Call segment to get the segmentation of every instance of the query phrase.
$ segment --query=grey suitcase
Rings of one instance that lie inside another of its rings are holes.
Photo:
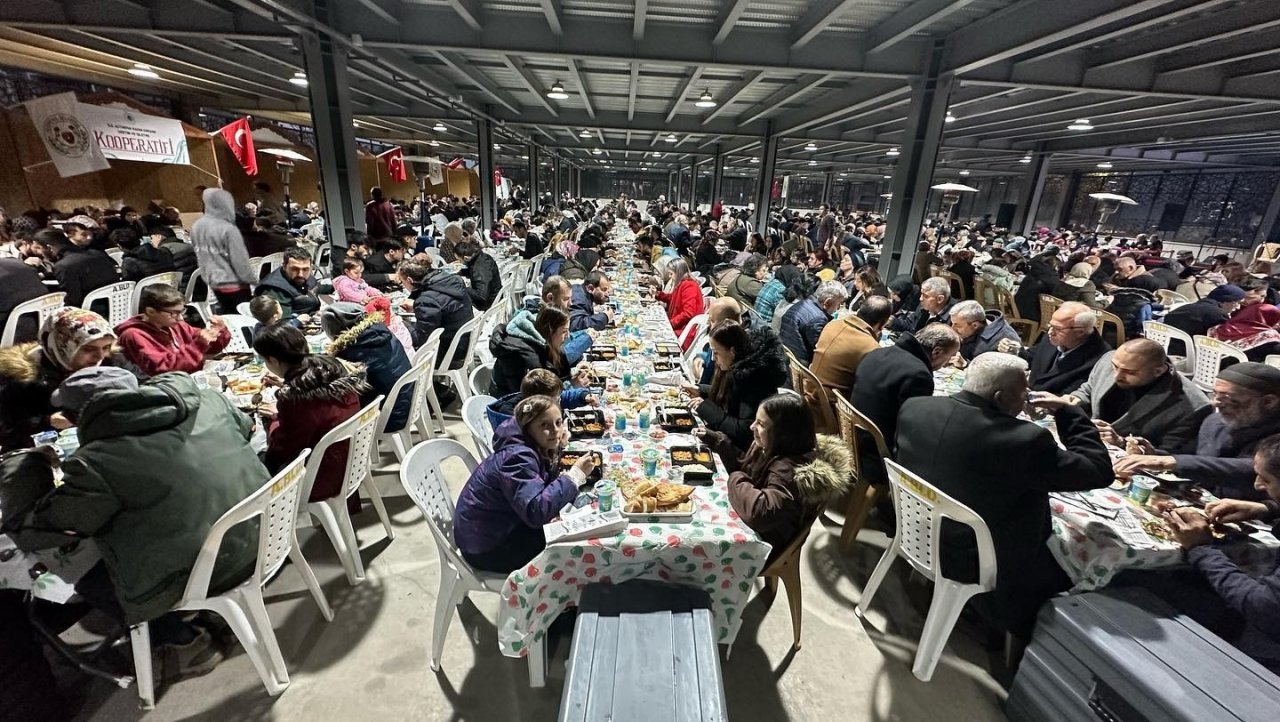
[[[1006,705],[1006,715],[1012,721],[1073,721],[1158,722],[1181,720],[1189,722],[1274,721],[1280,718],[1280,678],[1194,621],[1180,614],[1149,592],[1139,588],[1119,588],[1051,600],[1040,611],[1037,626],[1018,671]]]

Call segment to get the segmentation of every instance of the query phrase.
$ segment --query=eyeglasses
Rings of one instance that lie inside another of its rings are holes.
[[[159,313],[164,314],[172,318],[181,318],[185,311],[185,306],[184,308],[170,309],[152,309]]]
[[[1054,332],[1063,333],[1070,330],[1077,329],[1085,329],[1091,327],[1083,326],[1060,326],[1051,323],[1049,327],[1049,332]]]

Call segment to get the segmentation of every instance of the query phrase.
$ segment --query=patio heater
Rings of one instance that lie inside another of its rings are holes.
[[[932,186],[932,190],[938,190],[943,192],[942,199],[942,204],[944,208],[943,219],[950,222],[952,211],[961,198],[961,192],[977,192],[979,189],[961,184],[948,182]]]
[[[1089,193],[1089,197],[1095,199],[1098,203],[1100,214],[1099,222],[1095,228],[1095,233],[1100,233],[1109,218],[1123,205],[1137,205],[1137,201],[1124,195],[1104,192]]]

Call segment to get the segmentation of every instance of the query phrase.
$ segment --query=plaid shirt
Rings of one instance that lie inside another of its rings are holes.
[[[755,309],[760,318],[766,323],[771,323],[776,306],[782,298],[785,288],[784,284],[779,280],[775,278],[765,284],[756,299]]]

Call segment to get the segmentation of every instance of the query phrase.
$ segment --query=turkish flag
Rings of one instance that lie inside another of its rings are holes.
[[[404,162],[402,147],[396,147],[391,150],[384,153],[378,156],[385,159],[387,166],[388,172],[392,180],[396,182],[407,182],[407,171]]]
[[[247,115],[223,127],[219,132],[248,176],[255,176],[258,172],[258,166],[248,118]]]
[[[463,158],[459,156],[454,159],[447,164],[448,169],[459,169],[465,167],[465,162]]]
[[[494,183],[495,187],[501,187],[503,178],[502,173],[500,167],[495,167],[494,176]]]

